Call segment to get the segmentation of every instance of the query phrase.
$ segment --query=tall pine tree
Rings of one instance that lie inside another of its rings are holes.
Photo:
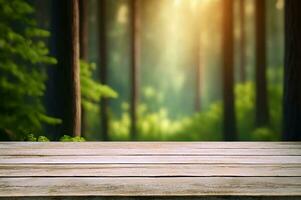
[[[223,68],[222,72],[223,80],[223,94],[224,112],[223,116],[224,126],[223,128],[224,138],[227,141],[237,140],[236,125],[235,107],[234,86],[234,51],[233,20],[233,0],[223,0],[223,19],[222,23],[223,33],[222,45],[223,55]]]
[[[266,71],[267,67],[266,56],[266,9],[265,0],[255,0],[255,20],[256,26],[255,30],[256,40],[256,67],[255,65],[256,71],[256,119],[255,117],[256,125],[259,127],[268,125],[269,121],[269,112],[267,92],[267,84]]]
[[[100,80],[102,84],[107,84],[107,53],[106,55],[107,49],[106,28],[106,8],[107,10],[106,0],[99,0],[98,3],[98,8],[99,34],[98,36],[99,40],[99,44],[100,74]],[[108,131],[109,125],[109,118],[108,99],[106,98],[102,98],[101,100],[100,109],[101,129],[102,139],[105,141],[109,140],[109,129]]]
[[[84,61],[88,62],[88,33],[89,35],[88,28],[88,0],[79,0],[79,15],[80,29],[80,33],[79,31],[80,37],[80,59]],[[82,104],[81,109],[81,131],[82,135],[84,135],[86,127],[86,118],[84,106]]]
[[[130,105],[131,123],[130,134],[132,140],[136,140],[137,138],[137,110],[139,99],[139,76],[140,54],[140,0],[132,0],[130,1],[131,9],[131,39],[132,43],[131,48],[131,73],[131,101]]]
[[[52,18],[51,31],[52,35],[51,40],[51,45],[52,53],[57,59],[58,63],[56,68],[49,71],[49,78],[46,99],[47,97],[47,107],[49,111],[62,120],[62,125],[51,131],[55,133],[56,140],[64,134],[76,136],[80,136],[81,126],[81,104],[80,81],[79,50],[79,7],[78,0],[67,0],[63,1],[59,0],[52,0]]]
[[[285,52],[284,89],[284,113],[283,115],[284,119],[283,140],[301,140],[301,79],[301,30],[301,14],[300,10],[301,6],[301,1],[297,0],[286,0],[285,5]]]

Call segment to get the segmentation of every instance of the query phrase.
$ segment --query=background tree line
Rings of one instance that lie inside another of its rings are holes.
[[[1,80],[0,85],[1,99],[0,118],[2,139],[28,139],[28,133],[36,136],[45,135],[51,139],[57,140],[65,135],[105,140],[300,140],[300,86],[298,81],[300,77],[300,42],[297,36],[300,32],[298,7],[300,3],[296,0],[215,0],[211,2],[199,1],[164,0],[160,1],[122,0],[111,1],[103,0],[49,0],[45,1],[33,0],[14,0],[7,2],[0,0],[1,30]],[[286,38],[282,47],[281,37]],[[219,14],[213,15],[212,11],[218,11]],[[284,61],[279,58],[285,55]]]

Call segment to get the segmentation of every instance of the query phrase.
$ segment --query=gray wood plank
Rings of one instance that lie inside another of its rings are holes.
[[[10,148],[2,148],[0,152],[0,156],[19,156],[42,155],[63,155],[67,156],[78,155],[88,155],[93,156],[98,155],[98,156],[121,155],[129,156],[140,155],[148,156],[159,155],[183,155],[181,156],[190,155],[204,155],[211,156],[234,155],[239,155],[243,156],[247,155],[268,156],[301,156],[301,149],[254,149],[207,149],[199,148],[177,147],[172,147],[168,148],[163,147],[157,148],[131,148],[127,149],[117,148],[89,148],[91,149],[84,148],[79,151],[75,144],[73,148],[58,148],[48,149],[44,148],[40,149],[36,148],[18,148],[14,149]]]
[[[13,164],[3,165],[0,165],[0,177],[15,177],[19,176],[26,177],[40,177],[44,176],[49,177],[74,177],[72,176],[81,177],[130,177],[128,176],[136,177],[153,177],[164,176],[168,177],[191,176],[191,177],[198,176],[239,176],[243,177],[254,176],[262,177],[271,176],[281,176],[285,177],[296,176],[301,176],[301,164],[292,165],[285,164],[271,165],[263,164],[259,165],[241,164],[162,164],[71,164],[57,164],[53,165],[41,164],[17,164],[19,165]]]
[[[19,148],[39,149],[43,148],[47,149],[58,148],[74,148],[74,146],[81,149],[90,148],[98,149],[99,148],[103,149],[108,148],[110,149],[115,148],[120,149],[153,148],[170,148],[174,147],[179,148],[183,147],[188,148],[198,148],[228,149],[238,148],[245,149],[243,148],[252,149],[288,149],[301,149],[301,142],[82,142],[78,143],[70,142],[0,142],[0,149],[5,148],[10,148],[14,149]]]
[[[273,196],[269,197],[265,196],[252,197],[244,196],[225,196],[211,197],[205,196],[193,197],[185,196],[177,197],[179,196],[167,197],[157,197],[159,196],[151,197],[106,197],[86,197],[88,196],[77,197],[71,196],[73,197],[7,197],[1,198],[0,196],[0,200],[300,200],[301,198],[301,197],[283,196]]]
[[[128,196],[156,198],[161,199],[167,197],[182,199],[182,197],[193,198],[192,196],[223,199],[233,196],[240,196],[239,199],[249,197],[258,198],[272,196],[281,196],[286,199],[290,197],[297,198],[301,197],[301,142],[295,142],[180,142],[101,142],[67,143],[52,142],[48,143],[14,142],[0,142],[0,196],[7,198],[11,197],[34,196],[38,198],[45,195],[49,198],[64,198],[68,196],[72,199],[76,197],[80,199],[89,196],[103,198],[107,196],[113,199]]]
[[[170,178],[121,178],[116,178],[0,178],[0,193],[2,197],[27,196],[221,196],[271,196],[301,196],[301,181],[300,177],[267,177],[263,178],[257,177],[202,177],[182,178],[178,177]]]
[[[246,163],[253,164],[301,164],[301,156],[0,156],[0,164],[25,163],[31,164],[36,163],[53,163],[57,164],[62,163],[87,163],[91,164],[96,163],[125,163],[172,163],[189,163],[202,164],[206,163],[227,164],[248,164]]]

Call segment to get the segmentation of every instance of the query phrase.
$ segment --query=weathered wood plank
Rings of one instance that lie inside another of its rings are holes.
[[[0,200],[300,200],[301,198],[301,197],[283,196],[274,196],[270,197],[264,196],[251,197],[245,196],[229,196],[225,197],[221,196],[215,197],[202,196],[196,197],[183,196],[177,197],[179,196],[167,197],[157,197],[159,196],[153,197],[113,197],[109,196],[103,197],[88,197],[84,196],[80,197],[76,197],[72,196],[73,197],[9,197],[0,198]]]
[[[260,164],[262,165],[238,164],[235,165],[231,164],[71,164],[57,164],[53,165],[41,164],[26,164],[28,165],[20,164],[10,164],[6,165],[0,164],[0,176],[9,177],[15,177],[19,176],[26,177],[39,177],[43,176],[50,177],[70,177],[74,176],[79,177],[85,176],[86,177],[115,177],[113,176],[122,177],[156,177],[161,176],[172,177],[189,176],[193,177],[198,176],[239,176],[243,177],[254,176],[262,177],[271,176],[280,176],[284,177],[299,176],[301,180],[301,164],[291,165],[286,164],[272,165]]]
[[[301,181],[300,177],[267,177],[263,178],[257,177],[200,177],[181,178],[179,177],[169,178],[121,178],[116,178],[0,178],[0,192],[1,196],[13,197],[16,196],[100,196],[219,196],[217,195],[229,196],[301,196]]]
[[[119,155],[131,156],[138,155],[150,156],[159,155],[180,155],[184,156],[191,155],[220,156],[225,155],[258,156],[301,156],[301,149],[237,149],[214,149],[192,148],[183,147],[159,148],[152,148],[132,148],[128,149],[116,148],[97,148],[99,149],[93,148],[89,149],[85,148],[80,150],[73,148],[66,148],[62,149],[58,148],[49,149],[41,148],[43,149],[31,148],[18,148],[14,149],[10,148],[2,148],[0,152],[0,156],[19,156],[42,155],[61,155],[70,156],[75,155],[79,156],[80,155],[100,156]]]
[[[146,149],[151,148],[151,149],[158,148],[171,148],[173,147],[178,148],[182,148],[182,147],[191,149],[194,148],[199,148],[204,149],[208,148],[217,149],[231,149],[235,148],[248,149],[284,149],[301,149],[301,142],[230,142],[169,142],[83,142],[79,143],[69,142],[0,142],[0,149],[5,148],[10,148],[14,149],[19,148],[39,149],[43,148],[48,149],[56,148],[58,149],[63,148],[67,148],[72,149],[75,145],[77,148],[86,149],[97,148],[103,149],[107,148],[112,149],[131,149],[142,148]]]
[[[301,156],[0,156],[0,164],[25,163],[31,164],[38,163],[53,163],[57,164],[64,163],[86,163],[90,164],[101,163],[125,163],[123,164],[132,163],[148,163],[152,164],[157,163],[168,163],[172,164],[181,163],[187,163],[202,164],[206,163],[225,164],[279,164],[301,164]]]
[[[38,199],[42,196],[57,199],[64,198],[68,196],[73,200],[77,195],[79,199],[89,196],[98,196],[102,199],[106,196],[118,196],[116,199],[127,196],[134,196],[138,199],[143,196],[155,196],[161,199],[169,197],[181,199],[185,198],[190,199],[195,195],[198,199],[202,197],[223,199],[232,196],[254,197],[258,198],[270,196],[281,196],[285,199],[290,197],[297,198],[301,197],[301,142],[256,143],[248,142],[236,142],[232,143],[220,142],[141,142],[114,142],[60,143],[55,142],[45,143],[0,143],[0,196],[7,198],[9,197],[34,196]]]

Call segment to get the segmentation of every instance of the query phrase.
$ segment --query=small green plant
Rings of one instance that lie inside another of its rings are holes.
[[[27,135],[25,140],[27,141],[34,142],[49,142],[50,140],[45,136],[41,136],[35,137],[35,135],[33,134],[29,134]],[[86,140],[82,137],[76,136],[78,137],[72,137],[68,135],[65,135],[61,137],[59,141],[64,142],[85,142]]]
[[[33,135],[35,134],[28,134],[26,138],[24,139],[27,141],[33,142],[37,141],[37,138]]]
[[[40,142],[49,142],[50,140],[45,136],[39,136],[37,141]]]
[[[26,141],[35,142],[49,142],[50,140],[45,136],[38,136],[38,138],[33,134],[28,134],[25,139]]]
[[[75,136],[77,137],[72,137],[68,135],[65,135],[61,137],[60,140],[62,142],[85,142],[86,141],[83,137]]]

